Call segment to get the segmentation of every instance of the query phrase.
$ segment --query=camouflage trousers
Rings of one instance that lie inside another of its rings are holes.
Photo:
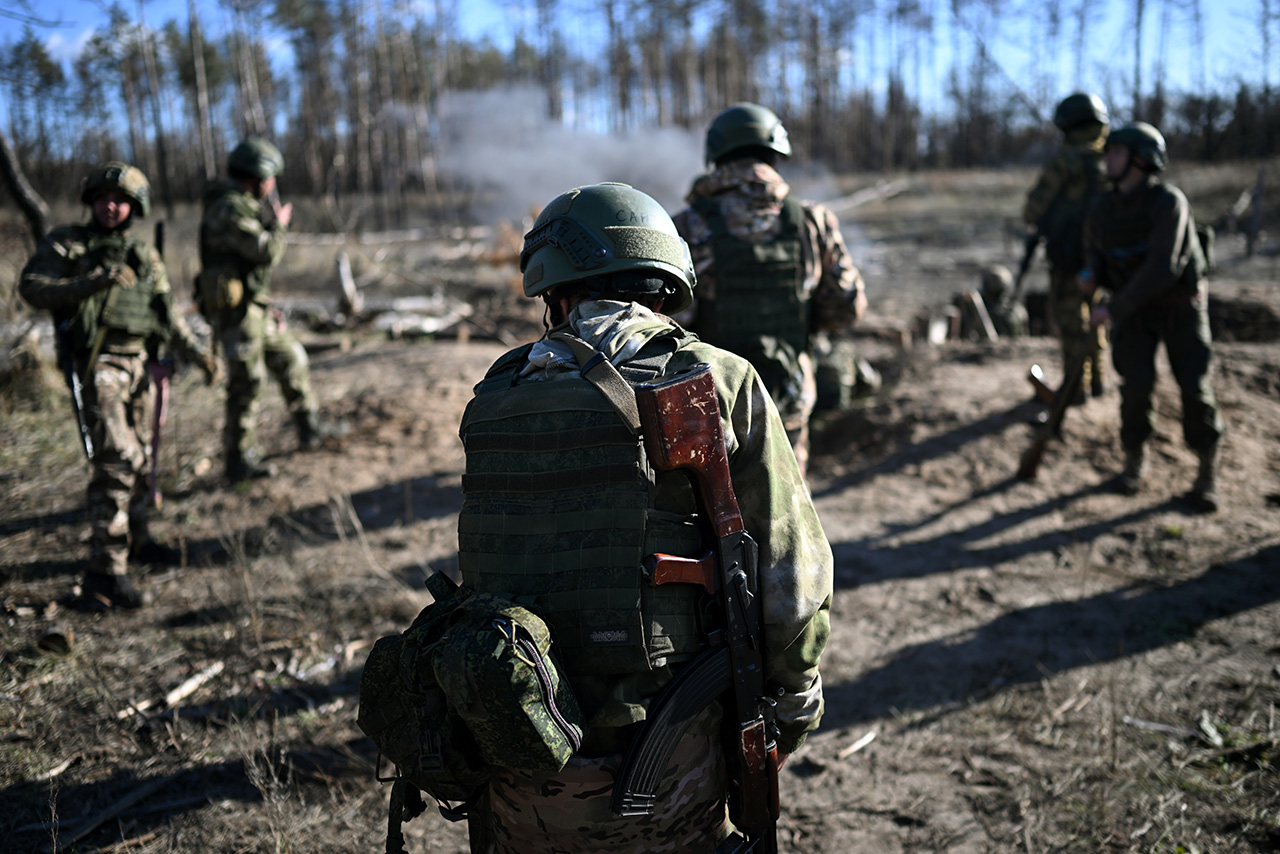
[[[1199,452],[1216,446],[1223,429],[1223,423],[1216,401],[1211,378],[1212,357],[1210,329],[1207,308],[1202,302],[1188,301],[1145,309],[1113,327],[1111,335],[1114,365],[1121,378],[1121,443],[1127,450],[1140,448],[1155,430],[1152,400],[1156,379],[1156,356],[1159,343],[1163,340],[1172,372],[1181,392],[1183,436],[1188,446]]]
[[[129,550],[147,542],[147,483],[154,403],[153,385],[146,369],[146,356],[101,353],[85,386],[85,415],[94,447],[87,501],[91,524],[89,573],[126,575]]]
[[[471,851],[496,854],[658,854],[668,853],[711,854],[731,830],[727,817],[724,758],[718,734],[686,734],[675,748],[672,761],[659,784],[655,815],[625,818],[614,815],[609,804],[622,754],[593,759],[574,757],[560,773],[536,777],[501,770],[492,780],[488,794],[488,829],[472,824]]]
[[[1087,390],[1104,382],[1105,374],[1106,330],[1100,327],[1091,330],[1088,316],[1095,301],[1080,289],[1077,280],[1078,272],[1052,268],[1050,274],[1050,310],[1061,341],[1064,377],[1083,361],[1084,367],[1081,379],[1081,388]]]
[[[284,326],[281,317],[264,305],[250,301],[215,318],[216,333],[223,349],[227,366],[224,448],[228,459],[249,457],[256,454],[256,426],[257,408],[269,373],[279,385],[289,411],[296,419],[318,407],[310,382],[308,357],[302,345]]]

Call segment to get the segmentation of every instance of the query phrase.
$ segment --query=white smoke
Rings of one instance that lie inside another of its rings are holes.
[[[645,192],[673,213],[684,206],[683,196],[702,169],[702,136],[680,128],[653,128],[620,135],[609,135],[570,128],[547,118],[546,94],[535,88],[527,87],[448,94],[439,109],[438,169],[478,191],[478,209],[472,212],[483,221],[517,220],[573,187],[608,181],[627,183]]]

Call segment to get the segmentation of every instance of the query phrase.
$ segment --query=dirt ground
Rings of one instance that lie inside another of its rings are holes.
[[[1242,237],[1223,234],[1213,289],[1216,391],[1226,420],[1219,514],[1195,515],[1180,499],[1194,476],[1194,458],[1181,441],[1178,394],[1162,357],[1149,489],[1128,499],[1107,488],[1120,466],[1117,389],[1070,412],[1034,483],[1016,479],[1019,456],[1032,439],[1029,365],[1058,377],[1057,344],[1050,338],[898,348],[892,333],[976,282],[981,263],[1017,264],[1007,227],[1032,176],[1023,171],[914,177],[911,191],[841,214],[852,249],[868,278],[874,311],[854,338],[886,380],[878,395],[816,422],[811,488],[836,558],[833,632],[823,666],[827,708],[822,727],[783,770],[782,850],[798,852],[1273,852],[1280,849],[1280,450],[1280,293],[1275,252],[1244,258]],[[431,338],[393,340],[376,332],[305,333],[324,414],[350,422],[350,436],[318,452],[296,453],[278,392],[272,391],[263,412],[263,440],[280,475],[231,489],[220,481],[221,392],[180,373],[161,455],[165,501],[152,530],[185,551],[182,567],[149,571],[152,606],[133,613],[86,613],[67,606],[88,547],[83,492],[88,475],[56,377],[35,397],[7,385],[0,411],[0,851],[344,852],[382,850],[387,789],[374,780],[374,750],[355,725],[359,671],[372,639],[402,629],[428,600],[422,578],[454,564],[462,459],[456,428],[471,387],[509,342],[538,336],[539,314],[512,291],[513,269],[442,252],[448,241],[398,262],[481,306],[473,320]],[[1222,213],[1249,177],[1201,171],[1182,176],[1202,219]],[[410,851],[465,852],[465,830],[430,811],[406,827]],[[69,653],[57,652],[51,627],[72,638]]]

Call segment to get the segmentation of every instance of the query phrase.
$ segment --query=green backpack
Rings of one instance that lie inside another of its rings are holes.
[[[554,654],[547,624],[530,610],[508,600],[456,585],[448,576],[436,572],[425,582],[434,599],[403,633],[378,639],[370,653],[361,676],[358,725],[379,749],[377,780],[394,782],[388,850],[399,833],[399,822],[416,816],[423,809],[419,789],[436,799],[442,815],[455,821],[465,817],[484,791],[492,767],[551,773],[561,770],[581,743],[585,726],[582,713]],[[391,760],[399,772],[393,777],[381,777],[381,757]]]

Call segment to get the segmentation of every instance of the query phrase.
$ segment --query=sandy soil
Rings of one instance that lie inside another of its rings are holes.
[[[978,264],[1014,258],[1004,227],[1027,175],[954,175],[846,216],[851,241],[870,279],[875,311],[855,338],[887,380],[878,395],[816,424],[812,490],[837,561],[832,637],[823,665],[828,710],[821,729],[783,771],[782,849],[799,852],[1259,852],[1280,850],[1276,704],[1280,696],[1280,322],[1274,254],[1242,259],[1239,238],[1223,238],[1213,306],[1218,343],[1214,378],[1226,421],[1219,514],[1196,516],[1180,498],[1194,475],[1194,456],[1181,444],[1178,395],[1163,361],[1149,489],[1128,499],[1107,488],[1120,466],[1117,390],[1072,411],[1033,483],[1016,479],[1019,455],[1032,439],[1029,364],[1058,376],[1057,346],[1048,338],[896,348],[886,333],[976,282]],[[483,290],[484,316],[450,334],[414,343],[371,334],[307,335],[324,413],[352,424],[350,436],[318,452],[297,454],[276,392],[264,411],[264,442],[281,471],[277,478],[229,489],[217,479],[221,394],[181,374],[162,455],[166,499],[154,532],[185,550],[184,566],[149,572],[154,604],[136,613],[84,614],[65,605],[86,551],[85,472],[60,397],[36,407],[12,395],[0,431],[0,640],[0,850],[202,851],[381,851],[386,789],[373,780],[374,752],[355,726],[359,669],[371,639],[401,629],[426,602],[424,574],[452,566],[462,461],[456,426],[473,384],[509,341],[538,335],[538,313],[510,296],[510,270],[455,260],[432,275]],[[465,851],[465,831],[430,812],[408,826],[410,851]],[[40,640],[52,625],[75,634],[69,655],[42,651]]]

